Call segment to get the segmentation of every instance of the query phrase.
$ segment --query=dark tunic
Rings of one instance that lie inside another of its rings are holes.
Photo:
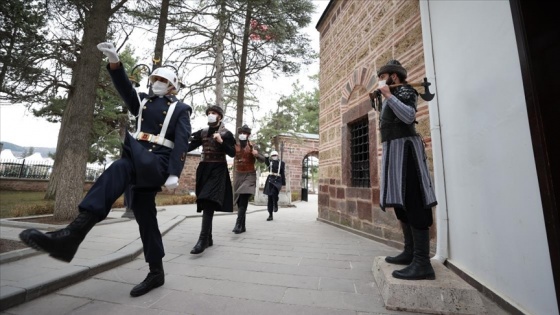
[[[205,160],[203,152],[201,161],[197,169],[196,176],[197,213],[205,209],[217,211],[229,212],[233,212],[233,197],[232,186],[225,157],[226,154],[231,157],[235,157],[235,140],[233,134],[222,125],[221,123],[219,127],[211,127],[207,128],[206,140],[202,137],[206,133],[204,128],[192,134],[188,149],[190,152],[202,145],[204,152],[213,151],[212,161]],[[213,138],[213,134],[218,130],[223,140],[222,144],[217,143]],[[218,155],[223,155],[223,161],[214,161]],[[208,147],[213,144],[213,148]]]
[[[421,137],[414,128],[417,100],[417,92],[407,84],[394,89],[391,98],[384,100],[380,116],[380,129],[383,152],[382,159],[380,191],[380,206],[383,211],[387,207],[405,207],[405,186],[408,172],[417,172],[419,177],[424,208],[430,208],[437,205],[436,198],[427,165],[427,159],[424,149],[424,145]],[[416,170],[407,169],[408,159],[413,159]]]
[[[280,189],[281,191],[282,186],[286,185],[285,172],[285,162],[278,160],[270,160],[267,156],[265,163],[267,166],[270,173],[267,178],[263,192],[263,194],[270,196],[275,196],[279,195]]]
[[[243,147],[243,143],[236,145],[235,168],[234,191],[237,200],[239,194],[254,194],[256,189],[256,171],[254,165],[256,161],[264,162],[265,158],[259,153],[257,157],[253,156],[252,152],[254,148],[250,141],[245,141]]]

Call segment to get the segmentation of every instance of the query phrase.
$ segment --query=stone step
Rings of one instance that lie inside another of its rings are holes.
[[[414,312],[432,314],[475,315],[487,314],[479,292],[454,273],[447,268],[439,261],[433,260],[431,262],[436,274],[436,280],[403,280],[392,277],[392,272],[406,267],[402,265],[396,265],[387,263],[384,256],[379,256],[374,259],[372,270],[375,280],[380,291],[385,304],[386,309],[393,310]]]

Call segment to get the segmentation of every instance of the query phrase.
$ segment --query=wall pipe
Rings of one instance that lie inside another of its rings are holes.
[[[438,202],[436,210],[437,237],[436,242],[436,254],[432,259],[439,261],[443,264],[449,257],[449,231],[448,212],[446,194],[445,173],[443,151],[443,145],[439,112],[436,72],[434,61],[430,12],[430,5],[429,0],[420,0],[420,9],[422,30],[425,66],[427,80],[433,83],[433,93],[435,93],[435,97],[432,101],[428,102],[432,145],[434,173],[434,181],[435,191]]]

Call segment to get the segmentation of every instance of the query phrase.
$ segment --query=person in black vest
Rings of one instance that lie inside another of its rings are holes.
[[[268,200],[267,209],[269,213],[269,217],[266,220],[269,221],[273,220],[273,212],[278,212],[278,206],[279,194],[282,187],[286,185],[285,172],[285,163],[278,158],[278,151],[272,151],[269,157],[266,158],[265,163],[270,173],[267,177],[264,189],[262,194],[268,195]]]
[[[377,74],[379,79],[379,91],[384,97],[380,113],[379,126],[383,151],[380,197],[380,205],[383,210],[387,207],[393,207],[403,231],[405,242],[405,247],[402,253],[393,257],[385,257],[387,262],[395,264],[409,265],[401,270],[395,270],[392,274],[395,278],[411,280],[422,279],[435,279],[435,274],[430,262],[429,251],[429,227],[433,224],[432,209],[437,203],[426,162],[426,157],[422,139],[415,129],[418,92],[406,83],[407,71],[397,60],[392,60],[380,68]]]
[[[127,75],[112,43],[101,43],[96,47],[109,58],[108,70],[115,87],[131,113],[137,116],[138,129],[134,135],[127,133],[124,140],[122,157],[110,165],[96,181],[79,205],[79,215],[73,222],[63,229],[45,234],[35,229],[29,229],[21,232],[20,237],[26,244],[36,249],[48,252],[54,258],[67,262],[72,260],[81,242],[96,223],[105,219],[110,211],[113,204],[131,184],[133,192],[130,205],[138,223],[146,261],[149,265],[149,272],[144,281],[133,288],[130,293],[134,297],[142,295],[164,284],[164,273],[162,259],[165,254],[160,231],[158,225],[155,198],[163,185],[169,188],[176,188],[185,162],[191,130],[190,119],[191,107],[177,100],[173,93],[179,88],[178,79],[175,73],[167,68],[158,68],[149,77],[152,87],[153,94],[137,93]]]
[[[234,189],[235,202],[238,207],[238,217],[234,229],[231,231],[237,234],[246,232],[246,213],[250,197],[255,193],[256,187],[256,174],[255,163],[257,160],[261,162],[265,162],[265,157],[256,150],[249,139],[252,130],[246,125],[244,125],[240,128],[238,128],[239,139],[239,143],[235,145],[236,154],[235,155],[235,166]]]
[[[200,130],[192,134],[188,149],[190,151],[202,146],[201,162],[197,168],[196,175],[196,186],[195,190],[197,198],[197,212],[203,212],[201,232],[198,241],[191,251],[190,254],[200,254],[208,247],[213,245],[212,232],[212,224],[214,211],[233,212],[233,197],[231,180],[229,174],[226,158],[226,154],[231,157],[235,157],[235,139],[232,133],[226,129],[222,121],[224,116],[222,108],[218,106],[211,106],[206,109],[206,113],[208,120],[208,127]]]

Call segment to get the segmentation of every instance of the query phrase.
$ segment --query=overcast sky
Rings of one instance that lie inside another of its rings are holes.
[[[50,123],[43,119],[34,117],[31,113],[27,112],[23,106],[19,105],[4,105],[3,102],[0,106],[0,142],[8,142],[25,147],[56,147],[57,139],[60,126],[59,124]],[[291,85],[297,78],[303,83],[308,82],[307,76],[318,73],[319,69],[318,61],[308,67],[303,67],[299,76],[287,78],[281,78],[273,79],[272,76],[267,77],[263,77],[263,89],[257,92],[261,109],[261,114],[275,107],[276,103],[280,96],[289,94],[291,90]],[[328,0],[319,0],[314,2],[317,8],[313,15],[311,24],[304,30],[312,41],[312,46],[318,53],[319,49],[319,34],[314,27],[329,2]],[[192,122],[193,132],[205,126],[205,117],[196,117]],[[233,129],[233,125],[227,125],[228,128]]]

